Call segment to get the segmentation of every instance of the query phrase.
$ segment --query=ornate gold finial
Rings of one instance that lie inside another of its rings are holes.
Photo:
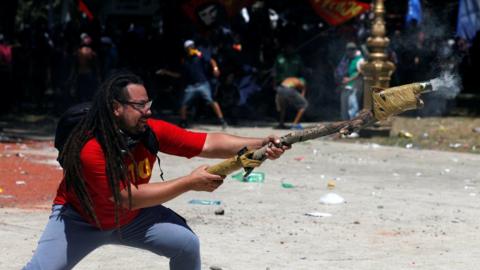
[[[390,42],[386,35],[386,30],[384,17],[385,9],[383,0],[376,0],[374,6],[374,18],[372,24],[371,36],[367,40],[367,45],[369,52],[366,62],[361,67],[364,80],[364,96],[363,104],[364,109],[372,110],[372,87],[388,88],[392,74],[395,69],[395,65],[391,62],[387,60],[386,50]]]

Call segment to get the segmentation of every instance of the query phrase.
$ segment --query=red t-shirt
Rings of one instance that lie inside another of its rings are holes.
[[[111,229],[116,227],[115,220],[115,209],[114,202],[109,199],[113,196],[110,190],[106,173],[106,163],[103,151],[96,138],[91,138],[82,149],[80,154],[80,158],[87,189],[93,202],[94,208],[102,229]],[[191,158],[201,153],[207,134],[195,132],[187,131],[176,126],[160,120],[148,119],[147,124],[152,130],[158,139],[160,151],[164,153]],[[149,182],[153,166],[157,158],[147,150],[141,142],[131,151],[138,167],[139,175],[137,179],[137,184],[144,184]],[[87,214],[83,209],[73,190],[67,191],[66,186],[65,179],[63,179],[58,189],[53,204],[70,204],[87,220],[92,224],[96,225],[94,221],[89,218]],[[119,212],[119,224],[120,226],[130,223],[138,214],[140,210],[133,210],[121,209]],[[134,170],[134,163],[129,162],[128,166],[129,172],[135,175]],[[121,185],[121,189],[126,188]]]

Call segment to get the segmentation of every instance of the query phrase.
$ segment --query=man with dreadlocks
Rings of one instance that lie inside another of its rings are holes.
[[[152,168],[156,158],[149,148],[144,138],[153,135],[158,150],[165,153],[190,158],[196,156],[211,158],[227,158],[235,155],[237,151],[245,146],[249,149],[257,149],[268,143],[267,157],[276,160],[288,147],[284,146],[280,147],[278,137],[256,138],[239,137],[223,133],[204,133],[188,131],[163,121],[149,118],[151,114],[150,108],[152,103],[140,78],[131,73],[123,72],[113,75],[105,81],[95,97],[91,109],[73,130],[60,153],[60,160],[64,169],[64,177],[59,187],[52,209],[52,213],[32,258],[24,269],[71,269],[83,258],[98,247],[105,244],[120,244],[145,249],[170,258],[170,269],[201,269],[198,238],[187,225],[184,219],[161,204],[189,191],[205,191],[212,192],[222,184],[224,177],[208,173],[205,166],[201,166],[185,176],[162,182],[149,183]]]

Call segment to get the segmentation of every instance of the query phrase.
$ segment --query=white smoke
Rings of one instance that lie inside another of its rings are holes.
[[[448,72],[443,72],[440,76],[434,79],[430,80],[435,95],[441,97],[445,99],[453,99],[460,93],[461,89],[461,79],[459,75],[446,71]]]

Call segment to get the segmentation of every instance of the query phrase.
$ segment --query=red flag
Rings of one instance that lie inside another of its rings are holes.
[[[86,4],[81,0],[78,0],[78,9],[85,14],[90,21],[93,20],[94,17],[92,13],[88,8]]]
[[[317,14],[320,16],[328,23],[335,26],[341,24],[362,13],[370,9],[370,5],[367,3],[363,3],[358,1],[352,0],[310,0],[310,4]]]

